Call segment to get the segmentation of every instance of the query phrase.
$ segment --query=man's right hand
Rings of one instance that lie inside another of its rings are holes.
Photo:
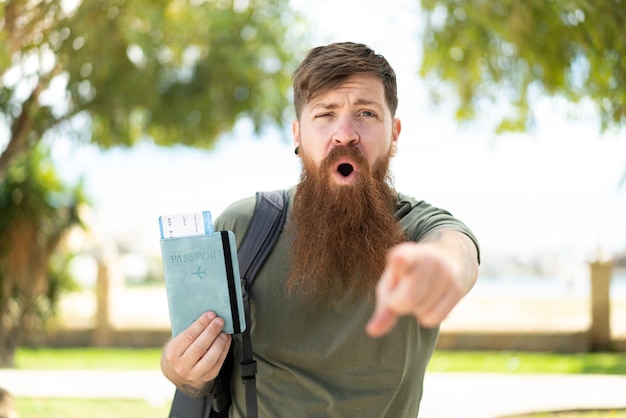
[[[224,321],[213,312],[207,312],[186,329],[166,344],[163,350],[161,358],[161,369],[166,378],[173,382],[179,389],[191,396],[200,396],[205,394],[208,383],[216,378],[223,363],[228,353],[232,337],[222,332]]]

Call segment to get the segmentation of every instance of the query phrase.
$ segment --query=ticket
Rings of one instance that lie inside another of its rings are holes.
[[[189,236],[211,234],[213,231],[211,211],[202,211],[198,212],[193,212],[178,214],[159,216],[161,239],[168,239]]]

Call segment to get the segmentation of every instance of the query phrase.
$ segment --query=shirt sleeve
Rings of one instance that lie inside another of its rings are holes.
[[[417,242],[422,240],[425,235],[432,231],[445,228],[455,230],[465,234],[472,240],[476,247],[478,255],[478,261],[480,264],[480,247],[477,239],[471,230],[461,221],[456,218],[449,212],[443,209],[438,208],[424,201],[418,201],[408,196],[400,195],[399,203],[395,214],[401,225],[406,232],[409,239]]]
[[[244,238],[251,220],[256,202],[256,198],[252,196],[237,201],[228,206],[214,221],[214,231],[223,231],[228,230],[234,232],[236,239],[238,248],[243,239]]]

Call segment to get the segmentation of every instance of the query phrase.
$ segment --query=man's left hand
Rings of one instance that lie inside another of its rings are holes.
[[[394,327],[398,317],[405,315],[413,315],[422,326],[429,327],[438,326],[471,288],[475,283],[478,273],[478,259],[476,247],[469,237],[462,233],[454,230],[436,230],[429,234],[423,241],[403,243],[391,249],[388,254],[386,268],[376,288],[376,309],[366,328],[367,333],[373,337],[379,337],[387,333]]]

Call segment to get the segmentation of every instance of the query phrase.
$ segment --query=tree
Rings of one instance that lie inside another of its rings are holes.
[[[70,283],[66,274],[65,263],[66,255],[59,251],[59,245],[68,230],[73,226],[81,225],[78,208],[86,202],[80,185],[73,188],[68,187],[59,180],[45,152],[39,146],[29,153],[24,153],[14,159],[8,170],[4,180],[0,184],[0,278],[0,366],[12,366],[15,349],[28,323],[39,318],[44,319],[53,313],[60,291]]]
[[[250,118],[258,131],[268,124],[282,124],[289,101],[286,94],[300,39],[291,29],[300,19],[287,8],[288,0],[98,0],[94,1],[32,0],[0,0],[0,321],[0,365],[10,365],[19,336],[29,319],[53,306],[62,278],[62,269],[50,274],[58,245],[65,232],[79,220],[76,210],[80,192],[58,182],[42,148],[38,146],[45,136],[64,135],[105,148],[132,145],[146,138],[162,146],[177,144],[210,149],[221,134],[229,131],[240,118]]]
[[[421,76],[430,76],[454,87],[459,100],[456,115],[461,121],[475,118],[480,105],[487,100],[508,100],[513,106],[497,126],[497,131],[525,131],[532,125],[532,103],[535,91],[560,96],[575,104],[587,99],[594,104],[600,115],[602,131],[611,127],[619,129],[626,121],[626,47],[626,0],[530,0],[526,1],[504,0],[420,0],[426,15],[424,39],[424,54],[421,69]],[[436,95],[442,92],[438,87],[434,89]]]
[[[250,117],[258,131],[267,123],[281,123],[288,103],[287,93],[294,54],[298,44],[296,36],[287,36],[287,27],[299,19],[287,9],[288,0],[107,0],[74,2],[55,0],[5,0],[0,13],[0,147],[6,146],[0,157],[0,178],[13,157],[32,148],[46,133],[56,129],[106,148],[118,145],[129,146],[146,137],[160,145],[182,144],[205,148],[211,148],[220,134],[230,130],[240,117]],[[2,125],[9,134],[6,143],[2,143]]]

